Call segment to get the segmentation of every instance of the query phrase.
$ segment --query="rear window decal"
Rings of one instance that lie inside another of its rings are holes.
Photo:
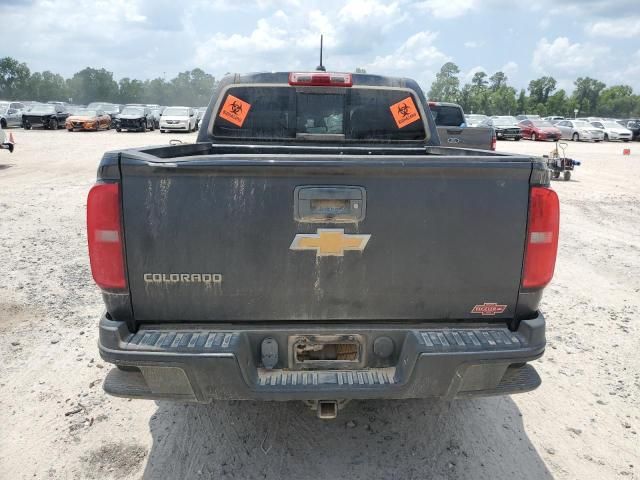
[[[404,99],[390,106],[390,109],[397,126],[400,129],[421,119],[418,111],[411,96],[409,96]]]
[[[220,117],[241,128],[252,105],[232,95],[228,95],[226,100],[220,111],[219,116]]]

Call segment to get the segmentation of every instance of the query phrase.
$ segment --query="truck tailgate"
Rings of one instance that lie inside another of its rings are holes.
[[[206,155],[151,163],[124,152],[121,159],[123,218],[128,279],[134,315],[137,321],[194,321],[385,320],[480,319],[513,317],[519,289],[526,228],[531,162],[439,156],[422,156],[409,159],[391,156]],[[303,192],[329,192],[338,203],[320,202],[321,208],[341,208],[344,196],[359,199],[365,216],[346,223],[299,221]],[[498,304],[493,308],[473,308],[484,304]]]

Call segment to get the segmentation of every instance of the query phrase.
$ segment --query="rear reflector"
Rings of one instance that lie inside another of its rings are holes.
[[[550,282],[553,276],[555,265],[558,245],[559,223],[559,201],[556,192],[546,187],[532,187],[530,194],[527,237],[522,284],[523,288],[542,288]]]
[[[101,289],[108,290],[122,290],[126,288],[123,252],[119,191],[119,183],[94,184],[88,195],[87,206],[87,229],[90,263],[94,280]]]
[[[327,86],[348,87],[352,87],[352,78],[351,74],[347,73],[315,72],[310,72],[306,73],[300,72],[291,72],[289,75],[289,85],[306,86]]]

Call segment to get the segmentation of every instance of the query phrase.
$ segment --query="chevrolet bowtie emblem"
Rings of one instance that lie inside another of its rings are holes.
[[[343,256],[346,250],[359,251],[363,251],[372,235],[366,234],[345,234],[343,229],[318,229],[316,234],[297,234],[294,239],[290,247],[291,250],[316,250],[316,256]]]

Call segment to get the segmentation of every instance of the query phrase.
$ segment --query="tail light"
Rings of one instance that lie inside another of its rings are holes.
[[[522,284],[522,288],[542,288],[550,282],[553,276],[555,265],[558,245],[559,223],[559,201],[556,192],[546,187],[532,187],[530,193],[526,248]]]
[[[497,143],[497,139],[495,131],[493,131],[492,136],[491,150],[494,151],[496,150]]]
[[[122,290],[126,288],[126,283],[124,263],[121,219],[120,202],[120,187],[118,183],[104,183],[94,185],[88,194],[87,207],[87,229],[89,253],[92,274],[95,282],[102,290]]]
[[[348,73],[316,72],[299,73],[290,72],[289,75],[289,85],[306,86],[323,86],[352,87],[352,75]]]

